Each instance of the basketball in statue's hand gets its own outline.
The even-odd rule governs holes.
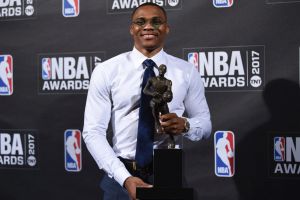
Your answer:
[[[163,93],[163,100],[166,102],[170,102],[172,100],[173,96],[171,91],[167,91]]]

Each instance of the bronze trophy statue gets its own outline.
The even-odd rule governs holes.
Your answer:
[[[159,75],[155,77],[150,78],[147,83],[143,91],[146,95],[152,96],[152,98],[150,104],[154,118],[155,122],[155,128],[156,134],[164,134],[164,133],[168,134],[168,133],[163,130],[160,124],[160,118],[159,120],[160,115],[166,114],[169,113],[169,109],[167,103],[172,101],[173,95],[171,89],[172,85],[172,81],[164,77],[165,74],[167,69],[166,65],[160,65],[158,69],[159,73]],[[168,149],[174,149],[175,147],[175,142],[173,134],[169,134],[169,136]]]
[[[163,115],[169,113],[169,109],[167,103],[173,99],[173,94],[171,90],[172,85],[172,81],[164,77],[167,69],[166,65],[161,65],[158,67],[159,75],[155,77],[149,78],[144,89],[143,88],[143,93],[151,97],[150,104],[154,118],[155,122],[155,134],[165,134],[169,135],[167,143],[167,148],[162,148],[154,149],[153,166],[153,173],[154,187],[148,188],[138,187],[136,190],[136,194],[138,199],[157,199],[174,199],[193,200],[193,193],[194,193],[192,188],[183,188],[182,183],[182,149],[175,148],[175,140],[173,135],[167,131],[163,129],[160,123],[160,115]]]

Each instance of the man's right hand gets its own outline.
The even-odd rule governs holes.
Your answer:
[[[130,197],[132,200],[136,200],[136,188],[139,187],[143,187],[150,188],[154,186],[151,185],[146,183],[142,180],[140,178],[131,176],[132,177],[129,177],[125,180],[124,185],[128,192]]]

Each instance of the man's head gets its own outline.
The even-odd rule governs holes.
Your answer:
[[[130,27],[130,32],[134,40],[135,47],[145,55],[153,55],[161,50],[164,44],[165,36],[169,33],[169,28],[167,22],[167,16],[165,10],[161,7],[156,4],[152,3],[145,3],[136,8],[133,12],[131,17],[132,23]]]

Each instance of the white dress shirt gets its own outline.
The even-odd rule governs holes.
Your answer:
[[[126,169],[122,162],[116,157],[120,156],[129,159],[135,159],[137,135],[140,97],[141,93],[141,85],[143,77],[144,69],[142,65],[143,61],[147,58],[135,48],[132,51],[121,54],[106,61],[98,65],[93,71],[88,92],[85,111],[83,137],[88,149],[101,170],[102,168],[109,176],[114,178],[121,186],[131,174]],[[173,99],[168,105],[171,113],[176,113],[179,117],[186,111],[191,130],[183,135],[194,141],[206,138],[211,134],[211,125],[209,109],[204,94],[204,87],[200,75],[191,64],[181,59],[169,55],[162,50],[151,58],[158,66],[164,63],[167,67],[166,78],[172,80],[172,85]],[[113,135],[113,147],[110,146],[106,137],[107,128],[110,120],[112,125]],[[158,145],[163,141],[155,141]],[[157,68],[154,73],[158,74]]]

